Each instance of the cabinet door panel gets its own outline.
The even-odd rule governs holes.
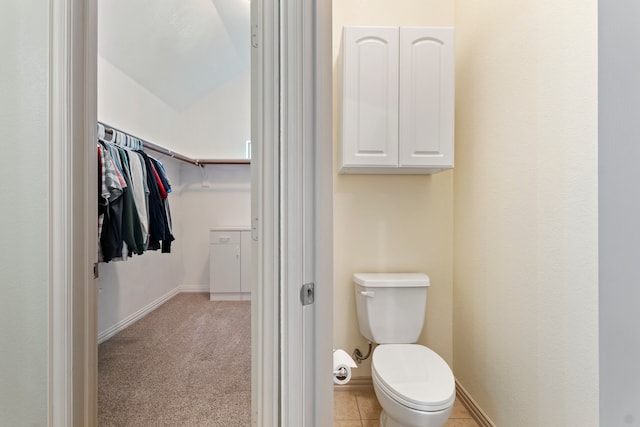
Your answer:
[[[211,282],[210,287],[212,292],[218,293],[223,292],[239,292],[240,286],[240,244],[215,244],[211,246],[210,258],[211,266]]]
[[[382,27],[345,27],[343,37],[343,76],[342,153],[342,166],[388,166],[397,167],[398,155],[397,147],[398,135],[398,28]]]
[[[454,79],[453,28],[403,27],[400,30],[400,69],[399,136],[400,166],[430,166],[453,167]]]

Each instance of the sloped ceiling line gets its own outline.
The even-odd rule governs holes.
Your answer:
[[[101,56],[177,111],[182,111],[221,85],[249,69],[250,63],[250,3],[246,0],[99,0],[98,52]]]

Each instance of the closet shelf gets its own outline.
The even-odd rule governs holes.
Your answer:
[[[201,167],[208,165],[226,165],[249,164],[251,163],[250,159],[215,159],[211,158],[205,159],[194,159],[143,139],[114,127],[103,122],[97,122],[105,127],[105,133],[112,135],[116,132],[122,133],[141,141],[145,150],[149,150],[171,157],[175,159]]]

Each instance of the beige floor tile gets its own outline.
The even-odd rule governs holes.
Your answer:
[[[369,391],[334,391],[334,427],[380,427],[379,420],[381,409],[373,390]],[[456,399],[451,415],[444,427],[478,427],[478,426],[460,400]]]
[[[467,418],[471,418],[471,416],[468,412],[466,408],[459,399],[455,399],[454,406],[452,412],[449,419]]]
[[[364,420],[377,420],[380,416],[381,408],[375,395],[374,391],[367,392],[356,392],[356,397],[361,419]]]
[[[362,425],[361,421],[357,420],[334,420],[334,427],[362,427]]]
[[[466,419],[452,419],[450,418],[447,422],[444,427],[478,427],[478,425],[474,420],[470,418]]]
[[[355,392],[347,391],[336,391],[334,394],[334,420],[339,421],[346,421],[353,420],[360,421],[360,415]]]

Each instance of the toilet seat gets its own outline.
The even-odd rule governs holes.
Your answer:
[[[393,399],[404,406],[420,411],[431,412],[440,411],[451,407],[455,399],[455,381],[451,370],[445,361],[436,353],[425,346],[414,344],[385,344],[377,347],[374,351],[372,365],[372,373],[373,379],[381,389]]]

